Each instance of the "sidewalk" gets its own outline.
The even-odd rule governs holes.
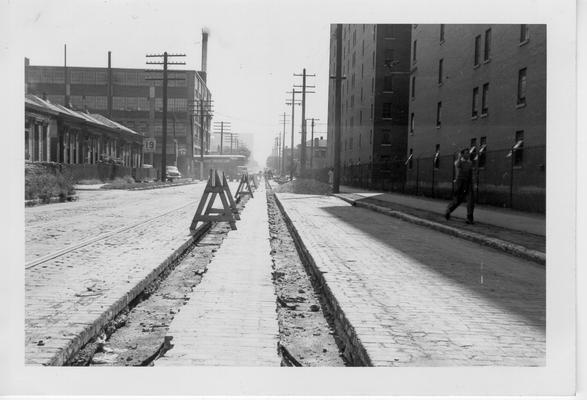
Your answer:
[[[515,257],[411,223],[352,206],[337,197],[278,193],[277,198],[304,257],[321,285],[335,319],[338,334],[346,344],[345,354],[357,365],[391,366],[543,366],[545,362],[545,272],[538,264]]]
[[[481,205],[476,205],[474,214],[476,222],[537,235],[542,236],[546,236],[546,223],[545,216],[540,214],[530,213]],[[352,194],[356,200],[361,199],[377,200],[382,202],[405,206],[416,209],[430,211],[442,215],[445,213],[448,201],[415,196],[406,195],[395,193],[387,193],[366,190],[347,186],[340,186],[340,192],[346,194]],[[466,217],[466,204],[463,204],[453,212],[451,217],[461,218],[463,221]]]
[[[270,252],[267,206],[264,185],[261,184],[247,204],[237,224],[237,230],[229,232],[221,247],[209,265],[201,283],[196,287],[190,299],[173,320],[168,331],[169,342],[173,347],[155,362],[155,366],[280,366],[281,361],[277,351],[278,335],[279,331],[276,308],[276,296],[272,281],[272,263]]]
[[[364,191],[355,188],[341,187],[341,193],[335,196],[351,204],[402,219],[449,234],[516,255],[523,258],[545,264],[546,257],[545,220],[544,215],[525,213],[516,211],[485,206],[478,206],[475,210],[475,217],[476,223],[472,225],[465,224],[466,207],[462,206],[455,210],[448,221],[444,218],[447,202],[442,200],[437,200],[399,194]]]

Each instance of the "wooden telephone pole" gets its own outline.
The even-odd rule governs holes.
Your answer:
[[[161,181],[166,182],[167,152],[167,96],[168,80],[185,80],[182,78],[168,78],[168,65],[185,65],[185,62],[169,62],[167,58],[174,57],[185,57],[185,54],[170,54],[166,52],[162,54],[147,54],[146,58],[163,58],[163,61],[153,62],[149,61],[145,63],[149,65],[163,65],[163,78],[147,78],[147,80],[162,80],[163,82],[162,90],[163,104],[162,129],[162,148],[161,171]],[[153,72],[153,70],[148,70],[148,72]],[[157,72],[161,72],[158,69]]]

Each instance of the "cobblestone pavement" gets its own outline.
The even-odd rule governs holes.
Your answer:
[[[33,260],[100,234],[133,224],[199,199],[206,183],[198,184],[151,190],[139,191],[113,190],[89,191],[78,191],[79,200],[75,202],[61,203],[25,208],[25,258],[26,262]]]
[[[168,335],[172,337],[171,343],[173,347],[161,358],[155,361],[155,366],[280,366],[280,360],[277,350],[279,332],[276,309],[276,298],[272,278],[272,264],[270,253],[267,207],[264,188],[260,185],[253,198],[249,200],[237,225],[237,230],[229,232],[221,247],[208,267],[208,271],[194,291],[189,301],[176,316],[170,325]]]
[[[25,270],[25,359],[27,364],[62,363],[73,345],[79,347],[81,338],[92,334],[95,320],[110,319],[110,306],[127,302],[136,294],[137,288],[145,285],[164,261],[189,240],[189,226],[204,185],[194,186],[190,185],[182,188],[160,189],[156,193],[127,192],[104,195],[104,201],[93,202],[89,200],[79,204],[68,203],[57,208],[57,214],[62,215],[66,222],[57,220],[51,222],[49,215],[37,216],[37,226],[29,227],[31,236],[38,237],[44,235],[36,230],[54,232],[56,239],[51,247],[46,247],[44,251],[49,252],[57,250],[69,239],[68,226],[76,231],[70,235],[76,240],[96,235],[97,229],[90,221],[100,224],[100,232],[114,225],[116,220],[122,223],[144,219],[147,214],[151,218],[156,208],[159,212],[171,209],[191,198],[194,202],[146,225],[142,225],[78,249]],[[41,210],[33,214],[42,214],[51,210]],[[141,212],[133,211],[133,207],[141,208]],[[47,224],[40,226],[39,219]],[[84,225],[88,230],[78,229]],[[153,196],[148,202],[145,197]],[[135,198],[144,201],[136,203]],[[146,203],[152,208],[146,210]],[[71,206],[68,212],[64,206]]]
[[[374,366],[544,366],[545,360],[545,271],[538,265],[469,242],[371,211],[354,207],[335,197],[279,193],[278,197],[307,250],[324,277],[325,281],[370,358]]]

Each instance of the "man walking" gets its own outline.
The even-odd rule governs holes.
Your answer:
[[[453,199],[449,204],[445,213],[445,217],[448,221],[450,218],[450,214],[467,198],[467,217],[466,224],[474,224],[473,212],[474,208],[473,172],[473,163],[470,159],[470,153],[468,148],[461,150],[459,157],[455,163],[456,173],[456,189]]]

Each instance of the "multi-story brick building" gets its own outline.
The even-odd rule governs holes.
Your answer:
[[[430,195],[448,197],[452,189],[454,174],[453,162],[456,153],[463,148],[472,148],[478,161],[477,192],[480,201],[535,210],[544,210],[545,204],[546,88],[546,25],[437,25],[413,25],[411,51],[411,69],[409,98],[410,118],[407,153],[407,189]]]
[[[342,127],[341,148],[342,182],[347,183],[389,188],[397,188],[402,186],[405,179],[405,170],[403,161],[406,151],[408,123],[408,102],[411,33],[411,25],[344,24],[342,31],[342,74],[346,78],[342,83]],[[334,156],[335,94],[335,83],[332,79],[329,88],[327,152],[328,165],[332,167]],[[330,76],[336,75],[336,25],[332,25],[330,47]]]
[[[158,80],[149,80],[149,78],[160,78],[163,74],[140,69],[96,67],[32,66],[26,59],[25,66],[26,93],[46,96],[51,102],[103,115],[138,132],[144,134],[146,143],[150,137],[155,139],[156,146],[153,153],[145,153],[144,162],[159,168],[161,163],[162,145],[162,82]],[[210,101],[211,94],[205,83],[205,73],[187,70],[170,70],[169,77],[179,80],[169,80],[168,86],[167,141],[166,156],[168,165],[177,165],[184,176],[199,171],[194,166],[194,158],[200,154],[200,135],[204,135],[205,152],[209,143],[210,117],[204,118],[204,127],[200,126],[198,111],[199,100]]]

